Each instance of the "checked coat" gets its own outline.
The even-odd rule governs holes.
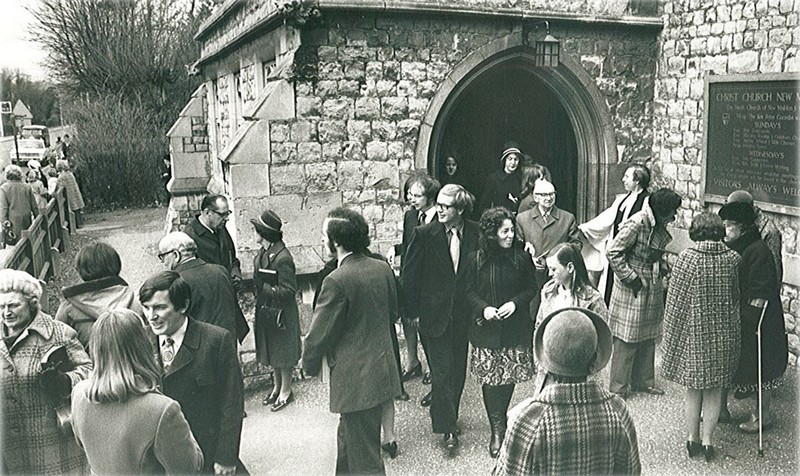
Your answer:
[[[664,250],[672,238],[664,226],[656,225],[654,216],[650,207],[646,207],[620,225],[619,231],[607,248],[607,256],[614,273],[614,284],[609,307],[610,315],[609,325],[613,336],[629,343],[636,343],[658,337],[661,333],[664,308],[664,289],[661,277],[667,273],[667,266],[663,259]],[[638,276],[644,286],[636,297],[629,285]]]
[[[680,253],[671,272],[671,279],[665,307],[663,353],[661,372],[664,378],[694,389],[706,389],[730,386],[738,364],[740,348],[739,284],[737,269],[742,260],[737,253],[718,241],[699,241]]]
[[[539,395],[523,401],[509,412],[508,430],[493,472],[494,476],[541,474],[641,474],[641,467],[639,459],[637,436],[634,423],[623,400],[605,390],[595,380],[580,383],[562,384],[552,384],[545,387]]]

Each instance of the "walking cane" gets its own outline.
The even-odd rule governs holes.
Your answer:
[[[758,431],[759,435],[758,442],[758,457],[764,457],[763,444],[763,425],[762,402],[762,355],[761,328],[762,324],[768,304],[768,301],[765,300],[760,317],[756,334],[758,339],[757,346],[758,374]]]

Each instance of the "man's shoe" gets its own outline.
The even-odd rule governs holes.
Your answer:
[[[429,392],[420,400],[420,405],[424,407],[427,407],[431,405],[432,398],[432,394],[433,393]]]
[[[444,435],[443,443],[444,447],[447,451],[452,452],[458,448],[459,444],[458,436],[454,433],[448,433]]]
[[[654,386],[648,386],[650,387],[646,387],[636,388],[635,391],[637,392],[646,393],[652,395],[664,395],[666,392],[662,389],[658,387]]]
[[[406,382],[416,377],[420,377],[423,374],[421,365],[419,362],[416,366],[410,369],[403,372],[401,376],[402,382]]]
[[[404,391],[398,396],[394,398],[397,400],[403,401],[407,401],[410,400],[410,397],[408,393]]]
[[[396,458],[398,450],[398,445],[396,441],[392,441],[392,442],[385,443],[381,445],[381,449],[389,454],[390,458],[392,459]]]
[[[424,385],[430,385],[431,383],[431,374],[430,372],[426,372],[423,377],[422,382]]]
[[[759,421],[756,415],[753,415],[749,421],[740,424],[739,428],[742,432],[750,434],[754,433],[758,433],[759,429]],[[773,426],[776,419],[773,413],[763,415],[764,417],[763,423],[761,424],[762,430],[766,430]]]

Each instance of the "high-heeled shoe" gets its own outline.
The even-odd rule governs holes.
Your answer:
[[[705,459],[706,462],[711,462],[714,458],[715,460],[715,449],[713,445],[702,445],[702,449]]]
[[[398,445],[396,441],[390,441],[392,442],[388,442],[381,445],[381,449],[389,454],[390,458],[392,459],[396,458],[398,449]]]
[[[272,406],[271,409],[272,412],[276,412],[281,410],[294,401],[294,395],[291,391],[287,398],[284,400],[277,399]]]
[[[703,449],[701,443],[695,441],[687,440],[686,447],[688,454],[690,458],[700,455]]]
[[[267,406],[274,404],[277,399],[279,395],[278,393],[272,394],[272,393],[265,397],[262,401],[262,405]]]

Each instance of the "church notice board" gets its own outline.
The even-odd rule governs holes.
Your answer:
[[[711,76],[706,79],[705,102],[705,125],[704,200],[722,204],[730,192],[741,189],[751,192],[760,208],[775,212],[800,216],[800,185],[798,181],[798,137],[800,133],[800,74],[792,73],[778,74]]]

